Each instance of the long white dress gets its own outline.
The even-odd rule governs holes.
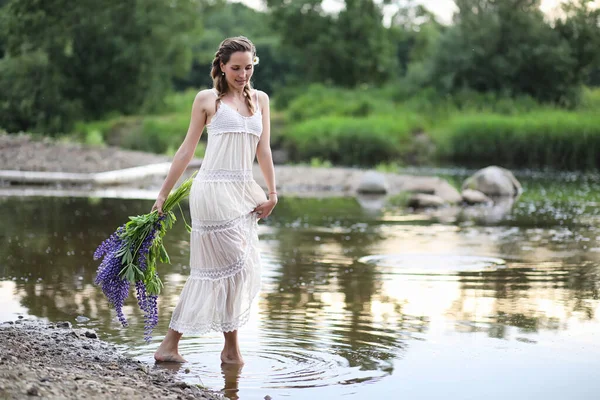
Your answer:
[[[251,210],[267,200],[265,193],[253,179],[252,168],[262,130],[262,114],[255,100],[258,110],[251,116],[244,116],[222,101],[207,128],[208,141],[204,159],[192,186],[189,199],[192,223],[192,230],[190,238],[190,275],[181,293],[170,323],[170,328],[183,334],[202,334],[210,331],[227,332],[236,330],[248,321],[251,304],[260,289],[261,279],[257,229],[257,216]]]

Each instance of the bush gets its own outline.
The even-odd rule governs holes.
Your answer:
[[[0,127],[10,133],[25,131],[40,133],[53,132],[68,132],[72,127],[72,121],[81,113],[81,103],[64,95],[62,88],[64,78],[50,64],[46,55],[41,52],[33,52],[12,58],[8,56],[0,60]]]
[[[305,121],[309,119],[327,116],[365,117],[372,115],[385,114],[393,114],[395,106],[391,100],[383,96],[381,90],[366,88],[353,90],[340,88],[328,87],[321,85],[311,85],[290,102],[287,111],[287,117],[290,122],[294,122]]]
[[[444,159],[463,164],[487,165],[491,163],[520,167],[550,167],[562,169],[589,169],[600,168],[600,160],[595,154],[600,145],[600,116],[594,113],[551,110],[542,110],[515,116],[506,116],[488,113],[457,116],[451,119],[448,124],[435,131],[434,137],[439,147],[439,155]]]
[[[309,161],[314,158],[331,161],[334,165],[355,165],[370,166],[385,162],[393,161],[402,156],[409,150],[413,131],[418,124],[413,120],[396,116],[387,116],[383,117],[354,118],[340,117],[328,117],[313,119],[293,126],[284,135],[284,142],[289,151],[292,161]]]

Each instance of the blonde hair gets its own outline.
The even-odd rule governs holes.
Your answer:
[[[228,85],[221,68],[221,61],[224,65],[229,61],[232,54],[236,52],[251,52],[253,60],[256,55],[256,49],[253,43],[247,38],[243,36],[238,36],[236,37],[228,38],[222,41],[212,63],[211,76],[213,80],[213,87],[218,91],[218,100],[225,96],[229,89]],[[246,102],[252,114],[255,112],[255,106],[251,94],[251,85],[249,81],[244,88],[244,94]]]

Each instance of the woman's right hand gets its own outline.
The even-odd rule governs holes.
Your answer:
[[[163,216],[163,205],[165,201],[165,197],[161,196],[159,196],[152,207],[151,212],[157,210],[159,215]]]

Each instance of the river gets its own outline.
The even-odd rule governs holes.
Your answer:
[[[255,303],[249,323],[240,330],[240,343],[246,363],[243,368],[222,368],[218,357],[223,343],[220,333],[182,339],[180,350],[189,362],[177,370],[184,380],[222,391],[230,399],[261,399],[268,394],[274,399],[392,398],[419,399],[596,399],[600,390],[599,302],[600,272],[600,176],[592,174],[521,172],[516,174],[526,190],[514,204],[502,203],[493,208],[447,208],[422,213],[390,205],[378,209],[351,197],[310,198],[282,197],[273,215],[259,229],[263,266],[262,291]],[[54,321],[69,320],[76,326],[90,327],[134,357],[152,365],[152,355],[167,330],[170,316],[187,276],[189,235],[178,223],[165,240],[173,263],[159,269],[165,287],[159,301],[160,321],[150,344],[143,341],[143,320],[132,294],[124,310],[131,326],[122,329],[100,290],[93,283],[98,263],[91,259],[96,246],[130,216],[147,212],[153,201],[134,199],[55,197],[0,197],[0,250],[0,321],[16,319],[17,315]],[[407,170],[412,173],[439,173],[458,185],[469,171],[453,170]],[[77,322],[78,315],[90,320]]]

